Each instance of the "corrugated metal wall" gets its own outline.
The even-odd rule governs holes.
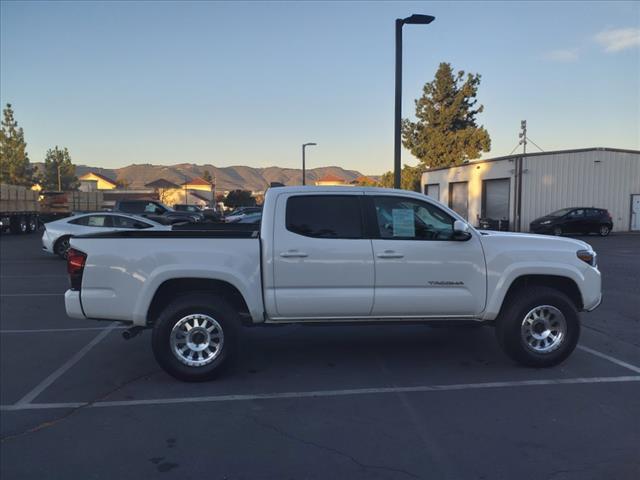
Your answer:
[[[522,226],[525,231],[532,220],[560,208],[578,206],[606,208],[611,213],[614,223],[614,231],[628,231],[630,227],[630,216],[631,194],[640,194],[640,154],[597,150],[585,152],[563,153],[526,157],[524,163],[522,202]]]
[[[439,202],[449,206],[449,183],[465,181],[469,182],[468,191],[469,196],[468,203],[468,220],[472,225],[477,226],[481,213],[482,189],[482,181],[486,179],[493,179],[510,178],[510,184],[509,210],[511,216],[513,211],[515,187],[514,176],[514,162],[506,160],[501,161],[472,163],[458,167],[424,173],[422,179],[422,192],[425,184],[440,184],[440,195]]]
[[[631,194],[640,194],[640,153],[621,152],[599,149],[600,150],[558,152],[528,156],[524,159],[522,203],[522,230],[527,232],[530,221],[560,208],[576,206],[607,208],[613,217],[615,231],[626,231],[630,230]],[[427,184],[440,184],[440,202],[448,204],[449,182],[469,181],[469,222],[476,225],[481,212],[482,190],[482,179],[511,178],[510,213],[510,223],[514,224],[513,212],[515,187],[514,162],[513,158],[496,161],[472,163],[459,167],[423,173],[422,188]]]

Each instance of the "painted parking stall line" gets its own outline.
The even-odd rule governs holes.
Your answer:
[[[603,359],[607,360],[610,362],[639,374],[640,374],[640,367],[636,366],[624,361],[604,353],[600,352],[596,350],[582,345],[578,345],[577,348],[584,351]]]
[[[101,332],[90,342],[86,345],[66,362],[20,399],[15,405],[18,406],[24,406],[29,404],[66,372],[84,357],[92,348],[103,340],[117,325],[115,322]]]
[[[12,411],[81,408],[105,408],[139,406],[169,405],[178,404],[227,402],[288,399],[321,398],[365,395],[459,391],[504,388],[517,388],[543,386],[615,383],[640,382],[640,375],[632,376],[600,377],[585,377],[562,379],[512,381],[461,384],[428,385],[407,387],[388,387],[330,390],[253,394],[237,394],[208,396],[111,401],[87,402],[37,403],[23,403],[19,402],[13,405],[0,405],[0,411]]]
[[[125,329],[128,327],[122,326],[118,326],[114,327],[90,327],[66,328],[34,329],[12,329],[0,330],[0,334],[20,334],[43,333],[54,333],[77,332],[85,332],[110,330],[112,329],[114,330]]]

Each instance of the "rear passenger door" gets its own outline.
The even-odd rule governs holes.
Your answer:
[[[274,222],[272,289],[274,289],[277,318],[306,318],[310,319],[366,316],[370,314],[373,303],[374,269],[371,241],[365,237],[361,203],[364,195],[324,194],[297,194],[279,195]]]

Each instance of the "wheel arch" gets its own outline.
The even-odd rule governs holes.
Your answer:
[[[243,324],[250,324],[251,320],[248,305],[244,297],[238,288],[228,281],[213,279],[193,277],[183,277],[165,280],[156,290],[149,305],[147,312],[146,321],[147,325],[152,325],[156,318],[165,307],[177,297],[183,295],[192,293],[213,294],[219,295],[226,299],[238,313]]]
[[[541,286],[555,289],[565,294],[575,306],[578,311],[584,310],[584,306],[581,292],[576,282],[572,279],[566,276],[556,275],[530,274],[526,274],[515,278],[511,283],[505,295],[501,305],[500,312],[504,309],[506,304],[510,301],[517,292],[535,286]]]

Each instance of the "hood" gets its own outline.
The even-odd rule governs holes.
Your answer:
[[[478,230],[481,234],[481,240],[488,237],[499,238],[512,238],[513,240],[520,239],[535,242],[545,242],[550,245],[565,246],[573,245],[578,249],[594,250],[588,243],[583,241],[566,237],[526,233],[506,232],[498,231]]]

